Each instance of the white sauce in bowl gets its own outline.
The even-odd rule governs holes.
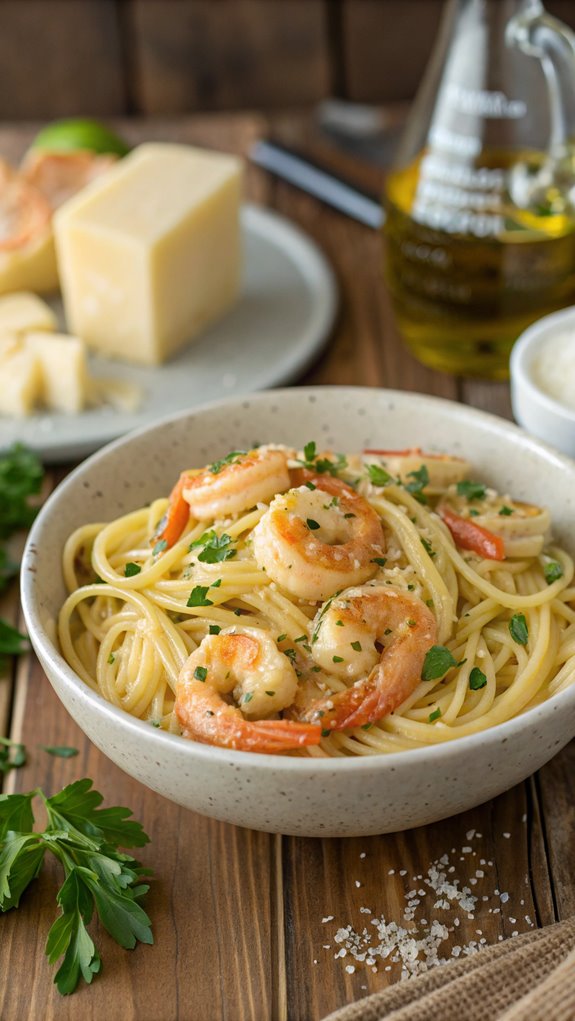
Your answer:
[[[566,331],[552,336],[548,336],[533,358],[531,365],[531,374],[533,381],[540,390],[570,410],[575,411],[575,333]]]

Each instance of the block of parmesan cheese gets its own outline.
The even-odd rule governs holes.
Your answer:
[[[141,364],[156,365],[170,357],[228,309],[237,297],[240,283],[241,248],[239,214],[242,173],[242,162],[233,157],[186,146],[160,143],[141,145],[102,177],[61,207],[54,220],[60,278],[69,329],[102,354]]]
[[[0,359],[0,414],[18,417],[23,417],[31,414],[39,399],[41,390],[41,373],[38,360],[32,352],[16,345],[10,348],[5,348]]]
[[[0,333],[20,333],[31,330],[38,331],[52,331],[56,329],[56,318],[50,307],[32,292],[17,292],[12,294],[0,296]]]
[[[61,334],[53,334],[42,332],[29,332],[23,339],[24,349],[38,361],[41,379],[40,400],[48,409],[70,413],[77,413],[83,409],[86,403],[88,386],[85,345],[79,338]]]

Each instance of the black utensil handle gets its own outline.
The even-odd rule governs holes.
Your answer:
[[[379,229],[383,224],[385,217],[381,204],[375,196],[360,189],[337,176],[333,172],[313,163],[306,157],[275,142],[267,140],[260,140],[253,145],[249,155],[253,162],[350,217],[374,229]]]

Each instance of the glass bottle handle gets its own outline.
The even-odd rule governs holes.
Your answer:
[[[539,60],[548,85],[550,108],[550,125],[549,152],[556,156],[565,151],[569,142],[575,140],[575,34],[564,24],[547,13],[537,1],[531,8],[516,15],[509,21],[506,31],[506,41],[509,46],[517,46],[522,52]]]

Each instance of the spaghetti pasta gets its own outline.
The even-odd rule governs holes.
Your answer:
[[[198,472],[184,472],[171,495],[109,523],[84,525],[67,539],[62,568],[69,593],[59,615],[59,642],[65,658],[81,679],[116,706],[167,731],[232,747],[318,756],[372,755],[441,743],[500,724],[569,686],[575,679],[575,565],[566,551],[549,543],[550,520],[546,510],[519,503],[470,478],[471,467],[460,459],[408,451],[385,451],[351,455],[317,455],[314,443],[301,452],[275,447],[233,453],[201,472],[202,520],[194,516]],[[235,511],[206,518],[211,477],[215,495]],[[261,500],[270,450],[276,479],[273,497]],[[193,717],[200,712],[211,719],[196,728]],[[267,658],[258,666],[258,638]],[[224,720],[232,737],[218,738]]]

